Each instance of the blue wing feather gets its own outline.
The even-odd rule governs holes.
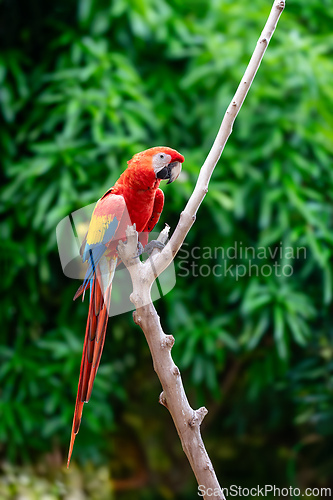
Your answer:
[[[83,262],[86,262],[88,259],[88,268],[84,280],[83,284],[83,288],[86,286],[88,281],[93,278],[97,266],[106,249],[106,245],[113,237],[117,229],[119,222],[115,216],[106,230],[103,238],[102,242],[97,243],[93,244],[86,244],[82,257]]]

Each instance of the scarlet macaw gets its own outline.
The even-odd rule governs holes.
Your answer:
[[[128,162],[128,166],[113,187],[108,190],[97,203],[92,215],[87,234],[81,248],[82,262],[88,261],[88,269],[83,283],[74,296],[74,300],[90,288],[90,297],[88,314],[75,409],[72,428],[67,467],[69,466],[75,438],[79,430],[84,403],[89,401],[91,395],[93,384],[100,361],[104,343],[107,325],[113,276],[119,260],[117,250],[118,240],[125,240],[125,231],[128,225],[136,224],[136,229],[140,234],[140,253],[143,249],[142,244],[146,245],[146,250],[153,248],[150,241],[147,247],[148,234],[154,227],[158,221],[164,205],[164,194],[159,187],[161,179],[168,179],[168,184],[174,181],[179,175],[184,157],[175,150],[167,147],[154,147],[137,154]]]

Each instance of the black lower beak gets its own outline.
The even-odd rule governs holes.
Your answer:
[[[171,171],[170,164],[169,164],[157,173],[156,177],[163,180],[165,179],[169,179],[171,174]]]

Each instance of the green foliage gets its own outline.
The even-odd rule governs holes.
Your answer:
[[[12,0],[1,4],[0,104],[2,164],[0,255],[3,263],[1,312],[2,324],[0,355],[0,454],[7,460],[37,464],[45,453],[60,449],[64,462],[74,406],[87,305],[71,302],[78,284],[63,277],[56,246],[55,226],[71,212],[97,200],[112,185],[133,153],[157,144],[170,145],[185,154],[184,177],[165,189],[166,203],[159,228],[167,221],[173,228],[193,188],[200,167],[212,143],[222,117],[244,71],[271,6],[267,0],[241,1],[115,0],[86,0],[49,2]],[[181,369],[192,406],[203,404],[211,410],[204,436],[222,483],[253,484],[305,484],[301,472],[311,468],[314,485],[327,484],[331,468],[333,398],[332,293],[333,110],[332,7],[330,2],[290,0],[242,109],[194,225],[177,259],[177,287],[156,304],[166,331],[175,334],[174,358]],[[74,461],[111,464],[111,477],[120,479],[143,463],[154,477],[139,498],[193,498],[194,487],[176,437],[167,413],[155,405],[160,386],[153,376],[145,340],[128,315],[113,318],[90,405],[85,408],[80,434],[75,444]],[[131,443],[131,451],[113,441],[121,434]],[[290,277],[282,274],[283,265],[293,268]],[[128,465],[126,456],[144,456]],[[226,252],[238,245],[235,258]],[[253,247],[254,257],[244,250]],[[263,460],[258,468],[258,451]],[[258,257],[263,247],[267,255]]]

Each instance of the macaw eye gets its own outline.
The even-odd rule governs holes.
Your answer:
[[[165,155],[164,154],[160,154],[160,158],[163,159],[165,158]]]

